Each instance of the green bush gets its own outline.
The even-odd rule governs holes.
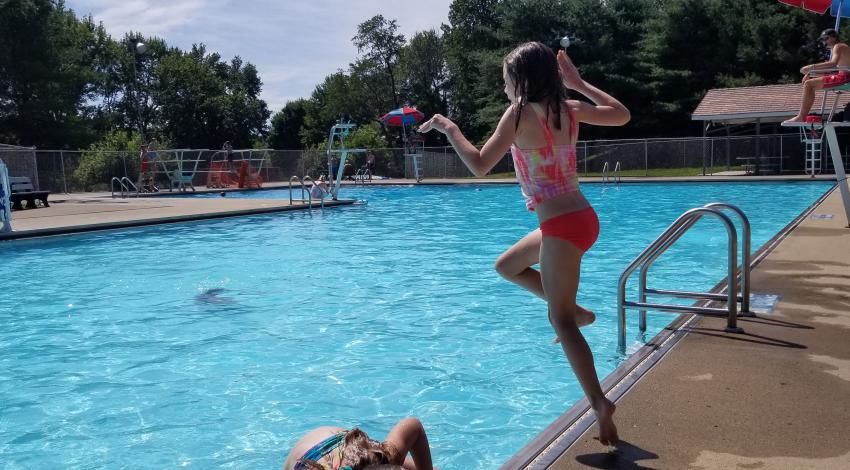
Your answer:
[[[97,142],[91,145],[87,151],[83,152],[79,163],[72,176],[76,183],[86,191],[105,190],[109,188],[111,177],[128,176],[133,182],[137,179],[139,166],[138,155],[142,142],[140,135],[136,132],[129,137],[124,131],[113,131]]]

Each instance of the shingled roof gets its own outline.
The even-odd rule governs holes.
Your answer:
[[[802,84],[790,84],[717,89],[709,90],[692,115],[692,120],[730,122],[754,122],[758,119],[762,122],[775,122],[787,119],[795,115],[799,110],[802,93]],[[841,111],[846,104],[850,103],[850,93],[841,93],[839,97],[839,102],[836,111]],[[823,92],[819,91],[816,96],[815,109],[820,109],[823,97]],[[835,94],[830,92],[826,110],[831,109]]]

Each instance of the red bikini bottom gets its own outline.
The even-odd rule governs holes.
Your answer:
[[[540,227],[543,236],[557,237],[572,243],[583,252],[585,252],[590,249],[597,239],[600,231],[599,221],[596,213],[592,207],[587,208],[553,217],[543,222]]]

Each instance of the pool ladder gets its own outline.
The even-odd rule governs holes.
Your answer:
[[[619,161],[616,162],[613,172],[609,174],[610,169],[608,161],[606,161],[603,166],[602,175],[602,179],[603,183],[612,181],[612,180],[619,184],[621,181],[620,175],[621,171],[621,165]]]
[[[311,188],[316,184],[310,176],[304,176],[303,179],[296,176],[292,176],[289,181],[289,202],[291,206],[294,200],[292,192],[293,190],[293,182],[297,182],[300,186],[301,192],[301,197],[300,202],[308,202],[309,209],[312,209],[313,205]],[[311,184],[310,189],[305,189],[305,184],[309,182]],[[321,200],[321,208],[324,209],[324,197]],[[305,192],[307,197],[305,198]]]
[[[741,316],[754,316],[749,308],[750,287],[751,233],[749,220],[742,210],[730,204],[716,202],[686,211],[679,217],[626,268],[620,277],[618,289],[618,345],[620,352],[624,354],[626,349],[626,308],[640,308],[639,328],[642,335],[646,330],[646,309],[679,313],[694,313],[716,316],[727,316],[726,332],[735,333],[743,333],[742,329],[737,326],[738,308],[737,302],[741,302]],[[676,291],[647,288],[647,274],[651,265],[705,215],[709,215],[719,219],[726,229],[728,240],[728,272],[726,294],[717,293]],[[693,305],[688,306],[647,302],[647,294],[660,295],[671,297],[726,301],[726,309]],[[640,267],[639,301],[626,301],[626,284],[629,277]],[[742,226],[742,262],[740,272],[737,266],[738,241],[736,228],[729,216],[725,215],[724,210],[732,211],[739,216]],[[742,294],[738,294],[738,276]]]
[[[131,192],[135,192],[138,196],[139,191],[135,185],[128,177],[125,176],[120,178],[114,176],[111,180],[111,194],[112,198],[115,198],[115,194],[116,182],[119,186],[120,196],[123,199],[129,196]]]

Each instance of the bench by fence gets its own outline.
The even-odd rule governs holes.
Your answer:
[[[49,191],[35,191],[31,181],[29,177],[9,177],[11,194],[10,199],[13,210],[23,210],[22,200],[27,202],[27,208],[36,208],[36,200],[40,200],[45,207],[49,207],[48,200]]]

